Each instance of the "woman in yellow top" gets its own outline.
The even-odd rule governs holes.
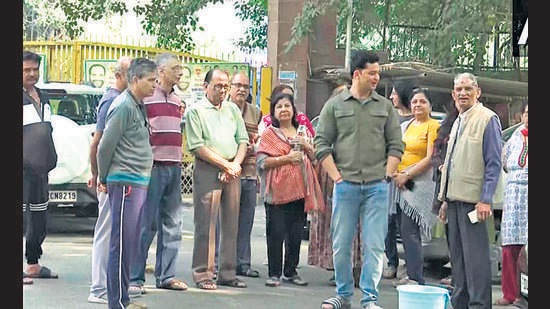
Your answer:
[[[403,140],[405,147],[397,172],[393,176],[393,181],[399,190],[394,200],[402,210],[400,232],[405,253],[405,260],[407,268],[407,276],[393,284],[396,286],[404,284],[424,284],[423,271],[423,257],[421,239],[421,231],[427,239],[431,239],[431,228],[437,223],[437,216],[432,213],[431,209],[435,187],[435,183],[432,178],[431,159],[434,144],[440,124],[430,117],[432,105],[426,89],[416,88],[412,91],[410,106],[414,117],[409,122],[403,135]]]

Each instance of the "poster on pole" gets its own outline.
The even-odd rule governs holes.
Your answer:
[[[88,84],[96,88],[102,88],[113,87],[115,80],[115,69],[117,60],[107,59],[95,59],[93,60],[84,60],[84,81]]]
[[[211,62],[205,62],[201,63],[182,63],[183,70],[183,74],[180,79],[180,83],[175,88],[176,92],[186,104],[188,108],[203,98],[205,94],[204,85],[204,80],[207,72],[212,69],[218,68],[225,70],[229,73],[229,80],[235,73],[244,72],[249,76],[251,87],[253,79],[250,75],[250,68],[248,63]],[[252,88],[250,93],[253,93]]]

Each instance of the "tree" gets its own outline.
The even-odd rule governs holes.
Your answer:
[[[237,45],[243,52],[250,52],[255,49],[263,49],[267,48],[267,26],[268,22],[267,5],[267,0],[240,0],[234,2],[234,6],[237,16],[248,22],[248,26],[244,35],[238,40]]]
[[[116,14],[123,15],[131,10],[143,18],[142,25],[146,33],[157,38],[157,47],[188,52],[194,50],[195,44],[191,37],[191,32],[205,30],[198,23],[198,18],[195,13],[210,3],[223,3],[223,0],[157,0],[135,1],[134,5],[131,1],[112,0],[60,0],[55,3],[66,15],[65,29],[69,37],[74,39],[83,32],[83,23],[92,20],[99,20]]]
[[[146,33],[157,38],[157,47],[181,51],[192,51],[195,46],[190,34],[196,31],[204,31],[203,27],[198,25],[199,20],[195,13],[209,4],[224,3],[224,0],[159,0],[139,1],[132,6],[129,1],[113,0],[59,0],[56,5],[67,15],[65,27],[66,32],[71,39],[79,36],[83,31],[83,24],[90,20],[98,20],[117,14],[122,15],[132,10],[139,16],[143,17],[142,25]],[[256,48],[267,48],[267,0],[238,0],[233,3],[236,10],[236,15],[249,23],[246,33],[237,41],[237,46],[244,51],[250,51]]]
[[[495,0],[421,0],[414,1],[397,0],[353,0],[353,20],[352,47],[386,51],[392,60],[409,61],[423,61],[446,68],[452,68],[456,66],[467,66],[479,71],[486,57],[488,40],[501,33],[510,33],[511,21],[511,6],[507,1]],[[328,10],[337,8],[338,28],[337,42],[342,42],[345,35],[345,21],[349,13],[347,0],[306,0],[292,27],[292,37],[287,44],[285,51],[289,51],[305,37],[312,34],[313,25],[317,17],[324,15]],[[505,50],[510,48],[508,40],[499,45],[496,54],[506,57]]]
[[[63,12],[55,7],[54,1],[27,0],[23,0],[23,28],[24,38],[31,40],[35,40],[41,38],[63,38],[66,34],[63,25],[64,17]]]

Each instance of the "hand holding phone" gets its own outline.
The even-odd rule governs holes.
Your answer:
[[[468,217],[469,217],[471,223],[474,224],[478,222],[479,222],[477,211],[477,209],[476,209],[472,210],[472,211],[468,213]]]

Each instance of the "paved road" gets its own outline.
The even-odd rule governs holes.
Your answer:
[[[319,308],[321,300],[334,294],[334,288],[327,283],[332,273],[313,266],[306,265],[308,241],[302,243],[299,273],[310,284],[306,287],[299,287],[283,283],[279,288],[269,288],[264,285],[267,274],[267,266],[263,265],[266,254],[265,227],[265,212],[263,206],[257,206],[252,241],[253,251],[252,260],[253,268],[260,270],[261,278],[243,278],[249,286],[247,289],[240,289],[221,287],[215,291],[206,291],[198,289],[190,284],[190,289],[184,292],[162,290],[154,288],[154,278],[152,274],[147,274],[146,281],[147,294],[137,300],[147,304],[149,308],[158,309],[206,308],[263,308],[267,309],[308,308]],[[83,309],[106,308],[106,305],[91,304],[87,302],[90,280],[91,247],[92,237],[86,234],[51,234],[45,239],[44,252],[41,262],[60,274],[60,279],[36,279],[33,285],[23,286],[23,304],[26,309],[44,309],[75,308]],[[177,277],[189,283],[192,281],[190,265],[193,245],[193,207],[185,207],[184,215],[183,236],[178,264]],[[380,302],[384,309],[398,309],[398,295],[396,289],[391,286],[392,280],[382,280],[381,285]],[[356,288],[352,309],[359,309],[360,292]],[[493,299],[501,297],[500,285],[493,285]],[[148,263],[154,263],[155,255],[155,241],[149,253]],[[428,273],[427,282],[436,283],[440,276]],[[505,307],[494,306],[493,309],[499,309]]]

